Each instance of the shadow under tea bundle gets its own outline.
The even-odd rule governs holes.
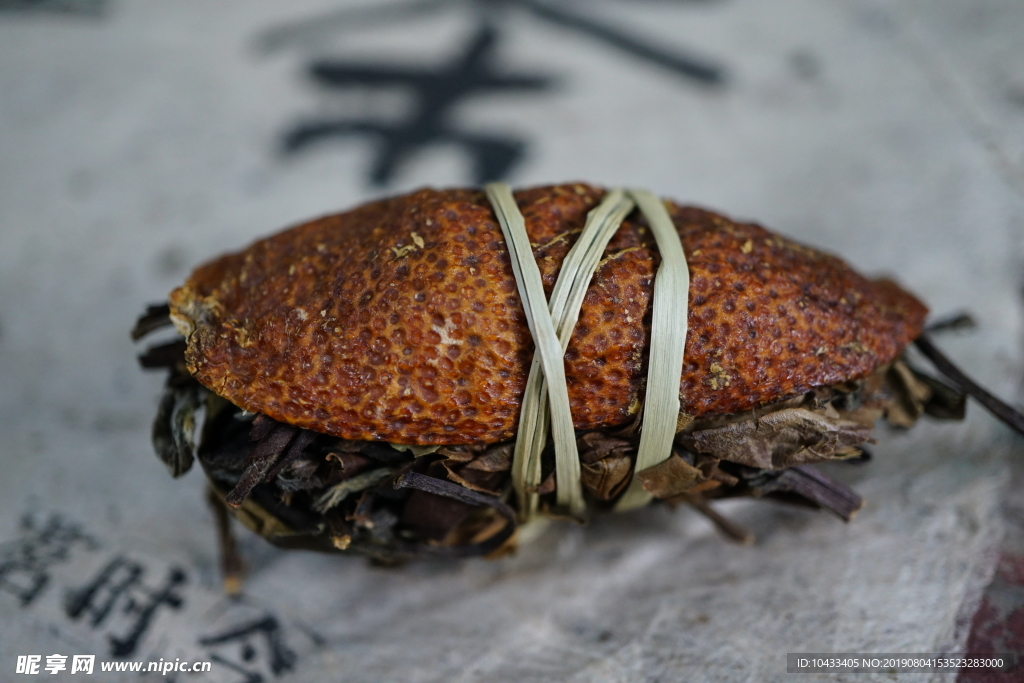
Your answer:
[[[1024,419],[959,373],[922,334],[927,309],[892,281],[865,279],[840,260],[748,223],[737,223],[710,211],[660,201],[644,191],[606,191],[578,183],[517,191],[496,183],[485,190],[421,190],[300,225],[200,266],[163,306],[152,306],[133,331],[135,339],[172,322],[184,338],[148,349],[141,364],[171,371],[152,431],[157,453],[176,477],[200,459],[218,511],[229,585],[237,587],[239,563],[232,550],[226,511],[278,546],[359,552],[386,563],[420,555],[492,555],[514,547],[521,526],[545,515],[583,519],[593,511],[629,509],[655,500],[691,504],[737,540],[750,540],[749,533],[714,512],[708,501],[737,495],[776,498],[826,509],[848,521],[862,504],[857,494],[812,466],[828,460],[863,461],[877,419],[908,428],[924,413],[944,419],[962,419],[968,392],[1021,431]],[[956,388],[919,371],[902,354],[913,341]],[[205,414],[197,445],[195,415]]]

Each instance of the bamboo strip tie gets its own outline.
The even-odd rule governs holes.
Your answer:
[[[669,458],[680,406],[679,389],[687,325],[688,269],[679,236],[661,200],[645,190],[612,190],[588,215],[584,230],[564,260],[549,302],[545,297],[539,269],[534,259],[524,221],[508,184],[493,183],[484,187],[508,246],[517,285],[536,348],[523,399],[512,468],[513,483],[518,499],[520,515],[527,522],[537,514],[541,476],[541,458],[550,429],[555,449],[556,503],[570,515],[581,519],[587,509],[582,490],[580,465],[568,396],[563,357],[579,315],[587,289],[608,243],[633,208],[638,206],[649,222],[663,260],[655,279],[650,359],[640,442],[634,473],[653,466]],[[615,509],[624,510],[646,504],[651,498],[634,477]]]

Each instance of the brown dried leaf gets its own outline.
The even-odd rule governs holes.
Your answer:
[[[830,511],[846,521],[850,521],[863,504],[861,497],[846,485],[829,477],[812,466],[805,465],[791,468],[780,472],[763,473],[748,481],[753,494],[757,496],[771,495],[775,496],[791,494],[807,502]]]
[[[401,520],[402,524],[415,530],[427,538],[440,542],[455,529],[475,511],[474,506],[458,500],[415,489],[410,495],[403,509]]]
[[[616,497],[629,482],[629,476],[632,466],[631,459],[627,456],[605,457],[595,462],[584,462],[581,466],[581,479],[585,490],[598,500],[607,501]]]
[[[538,488],[537,487],[536,493],[540,495],[546,495],[555,491],[556,487],[556,482],[555,473],[551,472],[544,480]]]
[[[599,432],[590,432],[580,437],[577,442],[581,463],[595,463],[605,458],[612,457],[617,458],[630,456],[634,449],[630,441],[612,436]]]
[[[803,408],[792,408],[774,412],[756,419],[691,433],[682,439],[688,448],[736,463],[763,469],[781,469],[797,465],[838,458],[837,451],[866,442],[870,439],[871,428],[860,423],[830,416]]]
[[[914,400],[923,404],[929,401],[932,395],[932,389],[925,383],[920,380],[907,364],[901,360],[897,360],[892,365],[892,370],[896,373],[908,392],[914,399]]]
[[[225,498],[227,504],[237,510],[255,486],[266,480],[268,474],[284,454],[289,445],[299,432],[298,428],[271,420],[260,420],[262,415],[255,418],[249,439],[256,442],[245,462],[245,469],[238,482]],[[257,441],[254,436],[260,437]]]
[[[685,492],[688,494],[697,494],[716,489],[722,486],[723,482],[716,480],[708,480],[696,484]]]
[[[693,423],[695,418],[693,416],[681,411],[677,417],[676,433],[683,431]]]
[[[338,505],[350,495],[380,484],[395,473],[395,468],[384,467],[366,472],[344,480],[338,484],[328,489],[315,500],[313,507],[317,512],[323,513]]]
[[[719,469],[720,460],[709,456],[705,454],[697,454],[694,464],[701,472],[704,479],[710,480],[728,486],[733,486],[739,483],[738,478]]]
[[[656,498],[661,499],[674,497],[683,494],[704,478],[700,469],[689,464],[682,458],[674,453],[668,459],[659,464],[640,472],[636,475],[644,489]]]
[[[455,446],[443,446],[438,449],[437,453],[444,456],[448,460],[458,462],[468,462],[474,459],[477,454],[474,449],[466,446],[457,445]]]
[[[924,406],[925,414],[938,419],[955,420],[961,420],[965,418],[966,410],[966,395],[936,379],[914,370],[914,374],[921,381],[929,385],[932,390],[932,396]]]
[[[913,371],[902,360],[896,360],[892,365],[885,378],[887,386],[892,394],[892,399],[886,404],[885,411],[886,419],[895,426],[905,428],[912,427],[924,413],[924,407],[932,397],[932,390],[930,386],[916,377]]]
[[[702,416],[694,419],[683,431],[679,436],[684,437],[688,434],[709,429],[715,429],[738,423],[750,421],[768,414],[792,408],[810,407],[806,405],[809,401],[808,394],[803,394],[785,400],[761,406],[749,411],[720,415]]]
[[[499,495],[508,479],[508,473],[511,468],[514,443],[508,443],[494,446],[477,455],[469,463],[465,462],[466,453],[455,451],[453,457],[447,457],[439,462],[446,472],[446,478],[472,490],[493,495]]]
[[[852,421],[862,425],[867,428],[872,429],[874,425],[885,413],[884,408],[864,405],[854,410],[840,413],[841,417],[846,420]]]
[[[441,461],[443,465],[449,480],[457,483],[469,489],[492,495],[499,495],[508,477],[505,472],[490,472],[472,469],[467,466],[458,467],[458,463],[452,463],[448,461]]]
[[[332,445],[332,450],[342,453],[361,453],[366,446],[365,442],[337,439]]]
[[[491,448],[475,458],[465,467],[466,469],[477,470],[485,472],[505,472],[511,469],[514,446],[514,442],[509,442]]]
[[[339,467],[346,477],[353,476],[373,465],[375,461],[359,453],[342,451],[343,452],[331,452],[326,455],[325,459],[329,462],[333,461],[338,463]]]
[[[753,533],[714,510],[703,497],[694,493],[684,493],[681,497],[682,501],[688,503],[710,520],[718,530],[733,540],[744,545],[752,545],[756,539]]]

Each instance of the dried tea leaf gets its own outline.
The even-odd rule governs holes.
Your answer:
[[[712,457],[705,454],[696,454],[692,464],[698,468],[706,479],[728,486],[734,486],[739,483],[739,479],[736,477],[719,469],[721,461],[717,458]]]
[[[621,493],[628,484],[633,465],[632,458],[635,448],[631,441],[595,431],[584,434],[578,438],[577,443],[580,453],[582,482],[584,487],[594,498],[604,501],[612,500]]]
[[[805,394],[769,404],[748,411],[719,415],[707,415],[696,418],[684,429],[680,436],[703,430],[718,428],[737,423],[746,422],[771,413],[792,408],[808,407],[809,396]]]
[[[600,501],[610,501],[622,493],[630,481],[630,474],[633,470],[633,455],[636,451],[636,447],[632,441],[610,435],[605,432],[593,431],[585,434],[576,440],[580,451],[581,473],[584,487],[590,495]]]
[[[514,444],[509,442],[491,448],[471,461],[465,468],[472,470],[478,470],[484,472],[505,472],[511,470]]]
[[[514,443],[506,443],[490,447],[467,463],[463,453],[456,453],[459,459],[445,458],[431,466],[431,472],[437,476],[444,476],[470,489],[491,495],[498,495],[503,490],[508,479],[508,473],[512,465]],[[439,463],[443,471],[435,469]]]
[[[967,395],[930,376],[913,369],[914,373],[918,380],[928,385],[932,391],[932,396],[924,406],[925,414],[938,419],[953,420],[961,420],[965,418],[966,412],[966,401]]]
[[[872,429],[857,422],[832,417],[803,408],[790,408],[765,415],[754,420],[730,424],[723,427],[698,431],[680,438],[693,451],[709,454],[721,459],[761,469],[783,469],[797,465],[838,458],[837,451],[869,441]]]
[[[958,312],[933,322],[926,326],[924,331],[930,334],[938,332],[955,331],[973,329],[977,327],[977,323],[969,313],[965,312]]]
[[[200,392],[193,385],[178,386],[174,381],[169,381],[165,387],[152,428],[152,442],[159,458],[168,468],[173,477],[181,476],[190,469],[194,461],[195,443],[195,413],[200,404]]]
[[[450,549],[460,555],[487,554],[497,549],[514,533],[516,526],[515,512],[497,497],[489,496],[465,489],[451,482],[407,470],[395,480],[395,489],[406,488],[416,489],[410,499],[403,519],[408,523],[422,524],[430,513],[428,509],[416,514],[409,514],[409,508],[415,498],[424,505],[438,509],[446,503],[455,505],[450,510],[451,517],[457,521],[438,524],[434,531],[438,539],[449,536],[458,524],[472,515],[475,508],[488,507],[506,520],[503,533],[486,535],[486,540],[470,546],[461,546]]]
[[[411,493],[403,510],[401,520],[402,525],[415,531],[417,535],[431,540],[436,543],[443,543],[445,539],[450,538],[457,529],[472,516],[477,509],[467,503],[427,492],[416,490]]]
[[[840,415],[843,419],[855,422],[867,428],[871,429],[875,424],[885,413],[884,407],[875,407],[863,405],[851,411],[840,411]]]
[[[385,507],[381,507],[373,510],[370,514],[370,522],[368,526],[372,543],[382,546],[390,544],[394,537],[393,528],[399,521],[399,516],[393,511]]]
[[[233,516],[247,528],[257,534],[269,540],[278,537],[286,537],[297,533],[293,527],[269,511],[251,498],[245,498],[240,507],[232,512]],[[213,493],[219,497],[224,493],[214,486]]]
[[[499,495],[507,478],[506,472],[490,472],[472,469],[467,466],[446,460],[441,462],[446,472],[447,478],[469,489],[492,495]]]
[[[966,394],[922,372],[908,363],[904,358],[893,363],[892,368],[886,376],[890,392],[896,396],[886,406],[887,412],[893,412],[896,422],[892,417],[888,420],[897,426],[904,427],[910,426],[908,415],[919,417],[923,413],[939,419],[964,419],[966,409]],[[910,410],[906,407],[908,403],[912,406]]]
[[[554,492],[556,488],[556,476],[555,472],[551,472],[536,489],[535,493],[542,496]]]
[[[832,407],[832,402],[837,392],[831,386],[813,387],[808,394],[808,407],[815,409],[824,409]]]
[[[338,453],[362,453],[366,445],[366,442],[346,440],[338,438],[333,441],[331,447],[332,450]]]
[[[301,456],[306,448],[313,442],[316,437],[316,433],[308,430],[301,430],[288,447],[287,452],[278,460],[270,471],[265,477],[264,481],[270,481],[274,479],[283,471],[285,467],[291,464]]]
[[[190,467],[192,463],[186,463],[183,468],[178,462],[178,455],[171,428],[171,420],[177,399],[175,390],[170,386],[165,386],[152,424],[151,439],[157,456],[168,468],[173,476],[178,476]]]
[[[390,444],[379,442],[363,441],[365,442],[355,442],[360,444],[359,452],[383,465],[390,466],[399,466],[408,462],[411,455],[394,449]]]
[[[346,499],[349,495],[380,484],[395,473],[396,468],[383,467],[366,472],[345,480],[329,489],[316,499],[313,505],[314,509],[321,514],[336,506]]]
[[[657,499],[664,499],[678,496],[686,492],[705,477],[700,469],[689,464],[675,452],[668,459],[652,467],[637,473],[636,478],[641,484],[644,490]]]
[[[698,494],[722,487],[722,482],[715,480],[707,480],[697,484],[687,491],[686,494]]]
[[[474,459],[478,454],[476,448],[463,445],[455,446],[441,446],[436,453],[443,456],[450,461],[463,462],[468,462]]]
[[[893,396],[892,400],[886,405],[886,419],[895,426],[905,428],[912,427],[924,413],[924,406],[932,398],[932,391],[929,385],[919,380],[908,366],[901,359],[893,362],[886,376],[886,383]]]
[[[345,478],[353,476],[373,465],[375,461],[357,452],[330,452],[325,457],[326,462],[336,462]]]
[[[267,437],[270,433],[279,423],[264,414],[257,414],[251,422],[250,433],[249,437],[250,441],[258,442]]]
[[[635,436],[639,431],[643,421],[643,403],[639,397],[634,397],[631,402],[628,409],[629,414],[632,415],[632,419],[622,427],[609,432],[610,435],[625,438],[630,438]]]
[[[934,365],[942,374],[956,384],[967,394],[973,397],[994,415],[1019,433],[1024,434],[1024,415],[996,397],[968,377],[947,358],[931,341],[927,335],[923,334],[914,342],[917,347]]]
[[[237,473],[243,470],[245,461],[252,449],[252,445],[248,438],[252,420],[238,419],[244,416],[237,407],[213,393],[207,392],[204,401],[204,420],[197,454],[207,471],[213,478],[226,484],[237,480]]]
[[[288,463],[277,476],[275,481],[278,488],[287,493],[292,493],[300,491],[309,491],[323,488],[325,484],[317,472],[321,463],[305,458]]]
[[[748,481],[752,491],[756,495],[794,494],[816,506],[829,510],[845,521],[850,521],[863,504],[861,497],[844,484],[831,478],[812,466],[804,465],[777,472],[763,472]]]
[[[138,356],[138,362],[143,369],[176,368],[184,365],[184,356],[187,346],[185,339],[179,339],[168,343],[149,347],[143,355]]]
[[[586,491],[599,500],[606,501],[614,499],[625,487],[629,482],[629,478],[632,468],[632,459],[627,456],[610,456],[591,462],[584,462],[581,467],[582,483]]]
[[[434,445],[422,446],[401,444],[389,443],[390,446],[396,450],[410,453],[415,457],[419,457],[437,452],[440,447],[439,445]]]
[[[163,327],[173,325],[170,316],[170,306],[166,303],[155,305],[148,305],[145,313],[137,321],[131,332],[131,337],[133,341],[137,341],[152,332]]]
[[[171,474],[177,476],[188,470],[192,465],[195,449],[195,413],[199,405],[198,392],[186,389],[178,393],[171,424],[174,444],[177,453],[176,468]]]
[[[612,457],[618,458],[623,457],[629,458],[635,449],[630,441],[612,436],[597,431],[585,434],[578,439],[577,443],[580,453],[580,459],[582,463],[594,463],[605,458]]]
[[[324,517],[325,531],[331,541],[332,546],[336,549],[342,551],[346,550],[351,546],[353,538],[353,530],[347,522],[338,515],[334,514],[330,514]]]
[[[273,468],[300,430],[296,427],[266,419],[271,425],[267,431],[264,422],[260,422],[259,417],[253,422],[253,434],[263,434],[262,438],[258,441],[245,461],[245,469],[239,481],[226,497],[225,502],[233,508],[237,509],[255,486],[265,481]]]
[[[486,541],[507,529],[509,523],[492,508],[479,507],[472,509],[470,514],[465,517],[456,525],[439,541],[439,545],[445,547],[454,547],[478,544]]]
[[[684,493],[678,498],[683,502],[688,503],[712,522],[718,530],[731,539],[743,545],[752,545],[756,539],[753,533],[714,510],[703,496],[695,493]]]

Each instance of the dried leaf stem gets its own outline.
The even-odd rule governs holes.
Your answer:
[[[514,511],[506,504],[496,497],[473,491],[450,481],[439,479],[407,470],[397,477],[394,483],[395,489],[408,488],[417,489],[428,493],[453,499],[474,506],[490,507],[506,520],[506,525],[503,531],[477,544],[447,549],[437,549],[448,551],[440,554],[450,554],[464,556],[485,555],[499,548],[512,534],[516,528],[516,516]]]
[[[995,416],[1019,433],[1024,434],[1024,416],[1019,412],[993,395],[969,378],[944,355],[931,341],[926,334],[922,334],[914,343],[918,348],[933,364],[938,370],[962,390],[977,400]]]
[[[145,314],[138,319],[131,332],[131,337],[133,341],[137,341],[155,330],[172,324],[170,317],[170,306],[166,303],[153,305],[148,306]]]

